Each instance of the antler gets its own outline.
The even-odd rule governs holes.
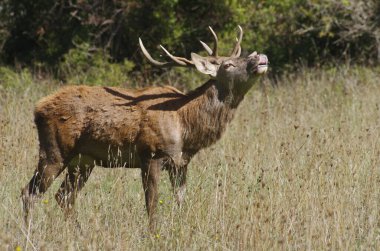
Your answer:
[[[218,58],[218,39],[216,34],[210,26],[209,25],[209,29],[212,34],[214,38],[214,46],[213,50],[205,43],[202,41],[200,41],[200,42],[205,49],[211,57],[212,56]],[[241,47],[240,45],[242,40],[243,34],[242,26],[238,25],[239,31],[239,38],[236,38],[236,42],[235,46],[232,51],[230,57],[239,57],[241,53]]]
[[[161,45],[160,46],[165,53],[173,62],[163,62],[153,59],[143,44],[141,38],[139,38],[139,44],[143,53],[148,60],[153,64],[160,67],[182,66],[183,67],[191,67],[195,66],[193,61],[182,57],[178,57],[173,55]],[[218,38],[216,34],[209,25],[209,29],[213,36],[214,40],[214,46],[212,50],[207,44],[202,41],[199,41],[205,49],[209,55],[208,60],[213,62],[219,65],[224,59],[228,57],[222,57],[218,56]],[[229,57],[234,57],[239,57],[241,53],[241,46],[240,46],[242,39],[243,35],[243,31],[240,25],[238,25],[239,31],[239,35],[236,39],[236,43]]]
[[[211,48],[206,44],[202,41],[200,41],[200,42],[205,49],[208,53],[211,56],[218,57],[218,38],[216,34],[211,27],[211,26],[208,27],[213,36],[214,40],[214,47],[212,51]]]
[[[160,67],[180,66],[185,67],[190,67],[194,66],[194,63],[190,60],[182,57],[178,57],[173,55],[168,51],[161,45],[160,44],[161,49],[165,52],[168,57],[174,61],[172,62],[161,62],[156,60],[152,58],[148,51],[146,49],[142,42],[141,38],[139,38],[139,44],[143,53],[148,60],[153,64]]]
[[[241,48],[240,44],[242,40],[243,34],[243,30],[241,26],[239,25],[238,24],[239,32],[239,38],[236,38],[236,43],[234,49],[233,49],[231,54],[230,57],[239,57],[241,53]]]

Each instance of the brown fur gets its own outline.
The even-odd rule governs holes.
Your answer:
[[[156,206],[158,198],[157,188],[161,169],[169,170],[170,178],[179,203],[182,201],[185,189],[187,166],[190,160],[199,150],[212,144],[220,138],[240,102],[256,78],[248,79],[250,75],[258,75],[251,69],[253,64],[257,66],[258,58],[237,59],[233,61],[239,68],[237,72],[229,73],[223,68],[218,73],[219,79],[211,80],[188,94],[184,94],[172,87],[154,87],[137,90],[129,90],[111,87],[68,86],[49,96],[42,99],[37,105],[35,111],[35,121],[40,141],[39,162],[34,175],[22,192],[26,218],[30,208],[32,198],[36,195],[45,192],[57,176],[67,167],[68,173],[56,195],[59,205],[68,212],[73,206],[77,192],[83,187],[95,165],[106,167],[122,167],[141,168],[143,185],[151,228],[154,228]]]

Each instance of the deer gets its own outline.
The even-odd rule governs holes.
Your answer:
[[[222,135],[245,95],[261,76],[267,72],[269,62],[266,55],[254,52],[245,57],[241,56],[242,27],[238,26],[239,30],[238,37],[229,56],[218,56],[218,37],[211,27],[208,27],[213,37],[213,50],[204,42],[200,42],[209,55],[203,56],[191,52],[191,59],[173,55],[161,45],[169,61],[159,61],[151,57],[140,37],[139,42],[142,53],[151,64],[160,67],[190,67],[211,77],[208,81],[194,90],[184,93],[171,86],[160,86],[137,89],[126,89],[118,87],[87,86],[83,85],[63,87],[55,93],[41,99],[36,105],[34,113],[39,142],[39,161],[32,177],[21,193],[23,204],[24,218],[27,219],[34,201],[42,196],[57,177],[65,170],[66,175],[55,196],[56,201],[66,214],[70,215],[74,211],[74,204],[79,191],[83,188],[95,166],[109,168],[120,167],[141,169],[141,176],[150,230],[155,230],[157,218],[158,186],[161,172],[167,170],[176,202],[181,205],[185,197],[187,172],[189,163],[196,153],[216,142]]]

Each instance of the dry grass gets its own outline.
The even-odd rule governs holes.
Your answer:
[[[139,170],[105,169],[97,168],[77,200],[78,219],[82,226],[82,232],[70,221],[66,220],[52,197],[61,182],[56,181],[50,190],[36,206],[29,226],[23,225],[20,198],[20,190],[31,176],[37,162],[37,142],[32,113],[35,101],[53,88],[43,84],[32,84],[28,87],[10,91],[0,90],[0,249],[9,251],[20,245],[23,249],[76,250],[177,249],[206,250],[329,249],[377,249],[380,245],[380,129],[380,100],[379,69],[343,69],[318,72],[307,71],[281,79],[274,88],[267,82],[251,92],[241,106],[236,118],[220,142],[197,155],[191,163],[186,201],[182,208],[178,208],[173,201],[167,176],[164,172],[160,188],[160,229],[155,236],[147,234],[147,221],[139,174]]]

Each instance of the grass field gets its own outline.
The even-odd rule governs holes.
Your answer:
[[[33,108],[36,100],[58,88],[43,81],[31,80],[18,74],[6,80],[15,82],[15,88],[0,88],[0,250],[35,250],[229,250],[306,249],[310,250],[333,249],[347,250],[360,249],[379,249],[380,242],[380,69],[350,68],[344,67],[337,70],[306,70],[284,76],[275,83],[266,79],[251,91],[241,105],[238,113],[221,141],[198,154],[190,164],[187,196],[184,205],[179,209],[173,201],[167,174],[163,173],[160,185],[159,229],[155,235],[148,235],[144,200],[139,170],[96,168],[86,186],[79,195],[76,205],[81,231],[70,220],[66,221],[54,198],[61,180],[61,176],[36,205],[29,225],[23,224],[20,192],[31,176],[37,163],[38,142],[33,120]]]

